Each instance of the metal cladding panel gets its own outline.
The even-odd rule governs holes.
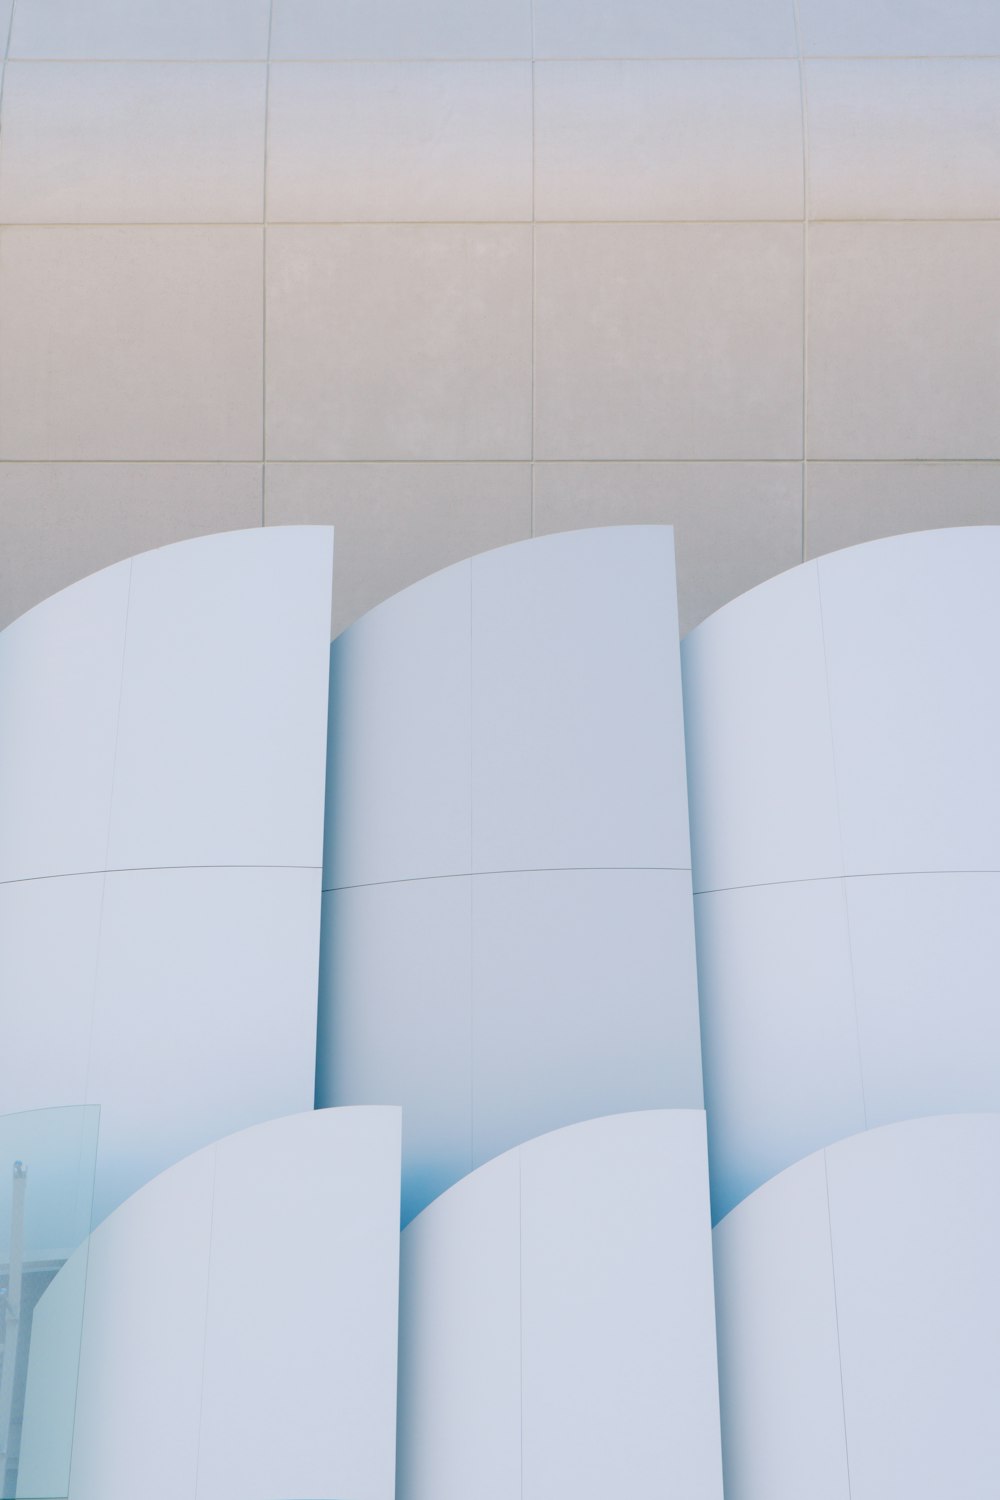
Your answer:
[[[329,528],[283,527],[227,533],[156,550],[133,559],[108,854],[109,868],[209,865],[314,866],[321,864],[327,698],[326,675],[332,564],[332,532]]]
[[[566,1494],[593,1500],[613,1492],[651,1498],[677,1489],[694,1500],[719,1500],[722,1495],[711,1249],[703,1114],[699,1111],[651,1111],[596,1119],[534,1140],[474,1171],[419,1215],[402,1234],[399,1500],[458,1500],[473,1493],[506,1500]]]
[[[714,1219],[718,1220],[760,1184],[827,1143],[864,1129],[867,1122],[851,945],[844,882],[823,880],[740,888],[696,895],[695,904],[703,1056]]]
[[[501,548],[412,586],[346,631],[333,645],[317,1094],[324,1105],[404,1099],[404,1222],[468,1169],[540,1132],[618,1110],[702,1106],[673,545],[670,528],[632,525],[546,537]]]
[[[805,565],[730,604],[687,637],[683,652],[705,1065],[715,1213],[720,1214],[795,1157],[866,1126],[958,1108],[1000,1109],[1000,1044],[989,976],[995,967],[997,872],[1000,867],[1000,790],[995,772],[1000,713],[995,664],[1000,644],[1000,527],[974,527],[912,534],[855,547]]]
[[[471,563],[465,561],[405,590],[368,613],[333,642],[330,653],[330,724],[327,769],[327,818],[323,885],[329,889],[468,871],[471,835],[470,634]]]
[[[81,581],[37,606],[0,633],[0,708],[4,730],[0,740],[0,878],[3,882],[102,870],[106,862],[131,564],[122,563]]]
[[[332,538],[329,528],[289,527],[231,533],[180,543],[117,565],[62,592],[0,633],[0,927],[5,1029],[14,1061],[0,1090],[0,1110],[95,1102],[104,1108],[97,1174],[97,1214],[106,1213],[156,1172],[222,1134],[312,1104],[314,1085]]]
[[[826,1149],[784,1173],[740,1204],[715,1230],[721,1391],[727,1495],[791,1500],[806,1493],[827,1500],[883,1500],[886,1495],[932,1500],[944,1493],[969,1499],[993,1492],[1000,1469],[1000,1443],[995,1416],[1000,1393],[1000,1301],[995,1272],[1000,1245],[1000,1115],[964,1115],[916,1120],[866,1132]]]
[[[533,869],[605,867],[690,869],[690,858],[672,529],[665,527],[621,527],[578,531],[517,544],[478,556],[472,563],[472,866],[476,872]]]
[[[359,1496],[359,1500],[391,1500],[394,1488],[398,1290],[399,1112],[394,1107],[314,1112],[270,1122],[207,1147],[155,1179],[108,1218],[91,1236],[70,1495],[78,1500],[272,1500],[276,1494]]]

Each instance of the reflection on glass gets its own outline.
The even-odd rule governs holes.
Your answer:
[[[0,1500],[59,1500],[67,1495],[82,1325],[88,1238],[91,1226],[99,1112],[95,1105],[0,1116]]]

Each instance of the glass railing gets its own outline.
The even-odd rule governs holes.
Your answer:
[[[0,1500],[65,1500],[68,1494],[99,1121],[96,1105],[50,1109],[0,1116]]]

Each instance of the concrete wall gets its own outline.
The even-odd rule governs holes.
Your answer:
[[[339,533],[334,630],[389,594],[446,563],[527,535],[604,522],[665,521],[677,527],[682,630],[744,589],[804,558],[862,539],[916,527],[1000,519],[1000,22],[995,6],[964,0],[940,8],[897,0],[626,0],[611,7],[592,0],[177,0],[0,0],[0,46],[5,41],[0,142],[0,622],[100,566],[173,538],[258,523],[335,522]]]

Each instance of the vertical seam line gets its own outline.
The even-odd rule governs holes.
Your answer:
[[[214,1240],[214,1217],[216,1201],[218,1150],[218,1144],[212,1149],[212,1181],[208,1233],[208,1262],[206,1278],[205,1311],[199,1379],[199,1403],[197,1436],[195,1454],[194,1500],[198,1500],[200,1481],[200,1467],[204,1406],[205,1374],[210,1314],[210,1305]]]
[[[843,1366],[836,1271],[834,1252],[828,1164],[828,1151],[824,1148],[823,1156],[831,1272],[839,1380],[840,1386],[848,1500],[851,1496],[851,1480],[845,1394],[844,1389]]]
[[[518,1287],[519,1309],[518,1327],[519,1335],[519,1471],[521,1500],[524,1494],[524,1445],[523,1438],[524,1416],[523,1345],[523,1234],[522,1230],[523,1218],[523,1202],[522,1169],[523,1148],[518,1148]]]
[[[856,977],[847,888],[848,879],[844,849],[842,813],[829,677],[829,666],[822,590],[821,563],[816,561],[815,570],[823,660],[823,672],[829,734],[840,870],[839,879],[842,892],[856,1042],[864,1129],[868,1129],[867,1107]]]

